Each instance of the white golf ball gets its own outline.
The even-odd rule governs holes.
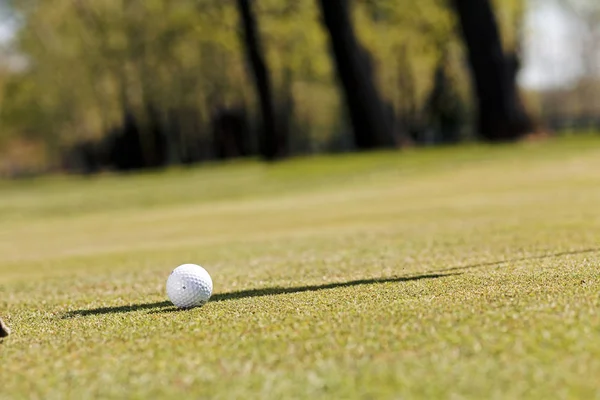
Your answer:
[[[174,269],[169,276],[167,280],[166,287],[167,295],[172,303],[179,308],[190,308],[204,305],[212,295],[213,285],[212,280],[208,272],[201,266],[194,264],[183,264]]]

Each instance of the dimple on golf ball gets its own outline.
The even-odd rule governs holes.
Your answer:
[[[208,301],[212,294],[213,286],[212,280],[208,272],[201,266],[194,264],[183,264],[174,269],[168,277],[166,285],[167,296],[174,305],[179,308],[189,308],[202,306]]]

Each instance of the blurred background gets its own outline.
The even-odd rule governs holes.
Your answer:
[[[415,146],[436,146],[475,141],[505,142],[569,131],[580,132],[600,130],[600,1],[594,0],[72,0],[0,0],[0,177],[19,177],[58,172],[91,174],[106,171],[122,171],[250,157],[272,161],[300,155]]]

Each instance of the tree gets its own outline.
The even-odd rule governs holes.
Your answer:
[[[368,53],[357,40],[350,14],[350,5],[348,0],[317,0],[320,5],[323,23],[329,35],[330,45],[338,72],[340,82],[344,92],[346,103],[353,129],[355,146],[359,149],[369,149],[393,145],[393,138],[391,126],[391,116],[375,85],[370,58]]]
[[[479,135],[484,139],[491,142],[512,141],[520,138],[531,131],[532,124],[520,99],[516,82],[516,71],[518,67],[518,59],[513,55],[507,57],[503,51],[497,22],[489,0],[452,0],[451,4],[457,15],[460,23],[460,29],[468,54],[472,78],[478,103],[478,118],[477,123]]]
[[[243,34],[246,53],[248,61],[252,69],[254,82],[260,105],[262,117],[262,134],[260,138],[260,150],[264,159],[269,160],[277,159],[283,155],[283,147],[282,138],[278,134],[275,119],[275,115],[270,72],[265,61],[256,18],[252,6],[252,0],[237,0],[237,5],[243,27]]]

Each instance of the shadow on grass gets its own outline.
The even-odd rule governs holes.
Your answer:
[[[460,266],[446,268],[433,271],[429,273],[445,273],[465,270],[499,266],[501,265],[526,261],[540,260],[544,259],[560,257],[568,255],[577,255],[591,253],[596,253],[600,252],[600,247],[598,248],[592,248],[568,251],[557,252],[548,254],[513,258],[497,261],[489,262]]]
[[[149,303],[126,305],[127,306],[104,307],[92,309],[69,311],[63,315],[63,319],[67,319],[79,316],[99,315],[106,314],[126,313],[131,312],[143,310],[164,308],[172,305],[172,303],[168,301],[163,301],[159,302]]]
[[[397,277],[365,279],[317,285],[312,285],[296,287],[272,287],[268,288],[244,290],[225,293],[219,293],[212,296],[210,302],[218,302],[246,298],[316,291],[346,287],[381,283],[398,282],[405,282],[426,279],[431,279],[447,277],[455,275],[460,275],[460,273],[432,274],[427,274]],[[97,315],[119,313],[124,313],[145,310],[152,310],[153,313],[180,311],[180,309],[173,307],[171,302],[167,301],[147,303],[113,307],[105,307],[93,309],[70,311],[62,317],[66,319],[81,316]]]
[[[253,289],[216,294],[211,297],[210,302],[216,302],[255,297],[316,291],[361,285],[391,282],[403,282],[447,277],[461,274],[465,270],[499,266],[505,264],[551,258],[572,255],[600,252],[600,248],[590,248],[578,250],[558,252],[549,254],[516,258],[445,268],[432,271],[419,275],[412,275],[397,277],[365,279],[334,283],[286,288],[280,287]],[[84,316],[131,312],[143,310],[151,310],[150,313],[176,312],[180,310],[172,306],[172,302],[166,301],[114,307],[106,307],[93,309],[72,311],[65,314],[62,318],[71,318],[79,316]]]

